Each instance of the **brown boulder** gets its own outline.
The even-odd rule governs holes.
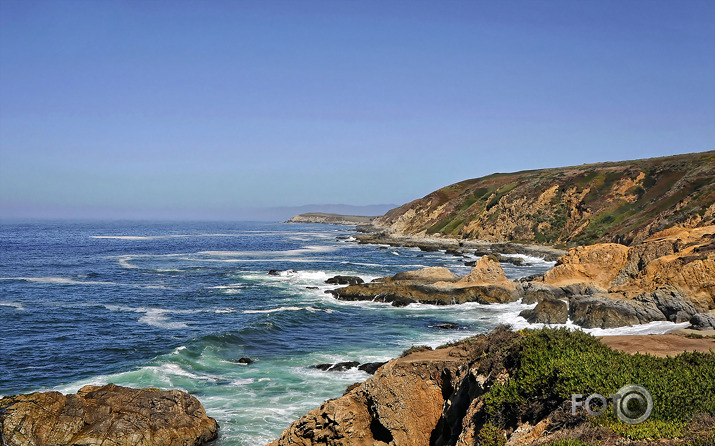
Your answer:
[[[13,396],[0,399],[0,423],[3,446],[80,445],[145,446],[198,446],[217,438],[218,425],[215,420],[207,416],[200,402],[189,394],[179,391],[161,391],[157,389],[135,389],[108,384],[104,386],[85,386],[74,395],[64,395],[58,392],[47,392]]]
[[[457,282],[457,286],[495,285],[502,286],[511,289],[515,288],[514,283],[507,278],[499,262],[493,259],[489,256],[484,256],[476,262],[474,267],[467,276],[464,277]]]

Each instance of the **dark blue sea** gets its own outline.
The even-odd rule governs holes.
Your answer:
[[[185,390],[196,396],[221,426],[219,446],[265,444],[279,435],[293,420],[330,398],[340,397],[347,386],[370,377],[363,371],[325,372],[311,367],[316,364],[344,361],[370,362],[391,359],[414,344],[436,345],[484,332],[505,321],[519,328],[529,325],[517,313],[528,306],[520,304],[436,306],[414,304],[399,309],[383,303],[338,301],[324,292],[334,287],[323,282],[334,275],[356,275],[368,280],[426,266],[445,266],[461,276],[469,271],[464,259],[440,252],[427,253],[415,248],[387,248],[355,243],[353,228],[328,225],[269,223],[47,222],[1,222],[0,231],[0,395],[49,390],[72,392],[87,384],[114,383],[127,386]],[[526,266],[502,265],[511,279],[546,271],[553,263],[528,256]],[[448,330],[437,328],[443,322],[457,323],[460,328]],[[245,356],[255,361],[247,366],[237,361]],[[645,330],[663,331],[661,326],[649,325]],[[279,275],[269,275],[268,270],[280,270]]]

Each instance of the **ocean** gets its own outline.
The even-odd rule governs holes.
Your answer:
[[[262,445],[278,437],[291,422],[328,399],[341,396],[347,386],[371,376],[355,368],[341,373],[317,370],[315,364],[349,361],[369,362],[386,361],[414,345],[437,345],[489,331],[502,322],[521,329],[530,325],[517,314],[529,306],[521,304],[433,306],[414,304],[399,309],[384,303],[339,301],[324,292],[335,287],[324,282],[335,275],[355,275],[367,280],[430,266],[445,266],[460,276],[469,273],[464,258],[437,252],[423,252],[418,249],[356,244],[352,227],[313,224],[194,222],[32,222],[0,222],[0,395],[52,390],[71,394],[84,385],[113,383],[125,386],[184,390],[196,396],[221,426],[217,446]],[[526,256],[526,266],[502,265],[508,277],[513,279],[547,271],[554,263]],[[589,330],[595,334],[660,333],[680,325],[659,322],[614,330]],[[251,358],[252,364],[240,364],[240,358]],[[456,324],[457,328],[442,329],[444,323]]]

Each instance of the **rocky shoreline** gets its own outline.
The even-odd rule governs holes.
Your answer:
[[[359,243],[366,244],[386,245],[397,247],[415,247],[427,252],[444,251],[453,254],[461,254],[479,252],[486,254],[520,254],[543,258],[545,260],[554,261],[567,252],[565,250],[543,245],[511,243],[497,243],[480,240],[463,240],[435,235],[408,235],[391,232],[381,227],[373,225],[364,225],[356,227],[360,233],[355,236]]]
[[[512,281],[507,279],[494,252],[510,246],[512,252],[544,253],[545,248],[523,247],[516,245],[492,245],[487,248],[481,243],[411,237],[397,238],[389,235],[372,233],[359,236],[360,243],[390,243],[394,245],[418,247],[425,250],[445,249],[457,255],[477,249],[484,255],[466,277],[459,278],[445,268],[429,268],[377,279],[369,283],[355,283],[329,291],[336,299],[389,302],[396,307],[417,303],[441,305],[475,302],[484,304],[520,301],[537,306],[520,314],[531,323],[564,324],[568,321],[585,328],[611,328],[641,324],[655,321],[690,322],[692,330],[715,330],[715,225],[698,228],[672,228],[655,234],[639,244],[629,247],[620,244],[606,243],[572,248],[559,257],[555,267],[541,276]],[[548,249],[553,256],[558,252]]]
[[[669,228],[631,246],[609,243],[575,247],[564,252],[548,248],[417,236],[400,236],[368,227],[357,237],[359,242],[416,247],[426,251],[443,250],[459,255],[474,249],[484,254],[467,276],[459,278],[445,268],[436,267],[406,272],[365,283],[356,277],[344,287],[329,291],[337,299],[391,302],[395,307],[416,303],[443,305],[476,302],[485,304],[517,301],[536,305],[520,314],[531,323],[563,324],[569,321],[584,328],[610,328],[641,324],[653,321],[690,322],[690,333],[641,336],[617,336],[600,338],[600,342],[624,354],[652,354],[648,368],[662,368],[662,380],[668,374],[678,381],[681,367],[690,368],[691,356],[676,356],[683,366],[656,362],[657,357],[672,357],[691,350],[706,355],[696,361],[715,361],[715,229],[714,225],[696,228]],[[583,444],[651,444],[653,438],[669,437],[668,444],[689,444],[694,439],[715,444],[715,401],[711,396],[703,403],[708,407],[694,407],[673,432],[621,435],[624,429],[604,427],[568,412],[566,395],[533,396],[494,415],[492,391],[538,374],[534,369],[523,375],[517,371],[523,347],[512,347],[533,335],[503,327],[490,334],[470,338],[434,351],[420,347],[380,367],[372,379],[350,386],[341,398],[330,400],[293,423],[271,446],[332,444],[337,445],[465,445],[480,444],[519,445],[547,445],[577,439]],[[557,265],[542,276],[512,282],[505,277],[496,254],[505,249],[510,253],[550,256]],[[583,356],[584,344],[590,344],[594,354],[580,357],[575,367],[603,354],[584,333],[556,331],[564,344],[539,359],[547,362],[550,355],[571,357],[568,348],[576,348]],[[550,331],[537,330],[537,349],[549,346]],[[693,386],[699,393],[714,382],[715,376]],[[662,384],[660,374],[650,375],[654,386]],[[660,399],[672,399],[667,385]],[[549,375],[550,387],[562,381]],[[595,373],[590,368],[588,374],[567,375],[571,379]],[[601,372],[612,377],[614,368]],[[557,366],[557,373],[564,373],[563,366]],[[615,360],[621,366],[625,358]]]
[[[548,445],[567,440],[580,442],[555,444],[650,445],[653,438],[638,442],[639,431],[634,428],[630,439],[611,429],[594,423],[582,413],[572,414],[567,392],[584,392],[589,378],[577,375],[568,389],[560,392],[553,387],[569,378],[568,366],[583,367],[582,362],[590,359],[604,362],[641,364],[640,358],[613,351],[589,335],[565,330],[537,330],[533,332],[513,332],[507,327],[500,327],[488,335],[481,335],[433,350],[429,348],[414,348],[379,368],[372,378],[349,387],[343,396],[326,402],[294,422],[270,446],[304,445],[453,445],[464,446],[477,444],[500,445]],[[641,352],[650,352],[648,345],[656,345],[655,352],[673,354],[692,349],[708,352],[699,356],[680,355],[675,360],[684,365],[696,360],[704,376],[680,384],[685,388],[692,388],[707,392],[714,386],[715,339],[688,339],[673,335],[653,335],[648,337],[653,343],[644,344],[642,337],[622,336],[613,344],[616,349],[626,351],[635,347]],[[711,395],[701,407],[692,406],[678,409],[673,414],[689,421],[677,424],[679,439],[670,440],[667,444],[686,444],[695,439],[715,441],[715,419],[710,411],[715,404]],[[680,373],[677,365],[666,359],[647,357],[649,370],[660,370],[665,381],[677,380]],[[658,412],[665,416],[666,397],[654,389]],[[608,363],[590,373],[614,377],[613,366]],[[534,387],[521,384],[541,376],[550,380]],[[613,383],[618,386],[634,377],[622,376]],[[521,370],[528,362],[530,371],[525,375]],[[605,392],[600,386],[590,389]],[[512,388],[513,394],[501,390]]]

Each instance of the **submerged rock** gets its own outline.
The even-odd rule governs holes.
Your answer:
[[[58,392],[47,392],[13,396],[0,399],[0,420],[2,442],[3,446],[52,445],[94,445],[131,446],[168,446],[201,445],[217,438],[218,425],[214,419],[207,416],[200,402],[189,394],[179,391],[163,391],[156,389],[135,389],[108,384],[104,386],[85,386],[74,395],[64,395]]]
[[[443,330],[457,330],[455,329],[465,328],[461,325],[456,323],[448,322],[445,322],[436,324],[428,326],[431,328],[435,328]]]

